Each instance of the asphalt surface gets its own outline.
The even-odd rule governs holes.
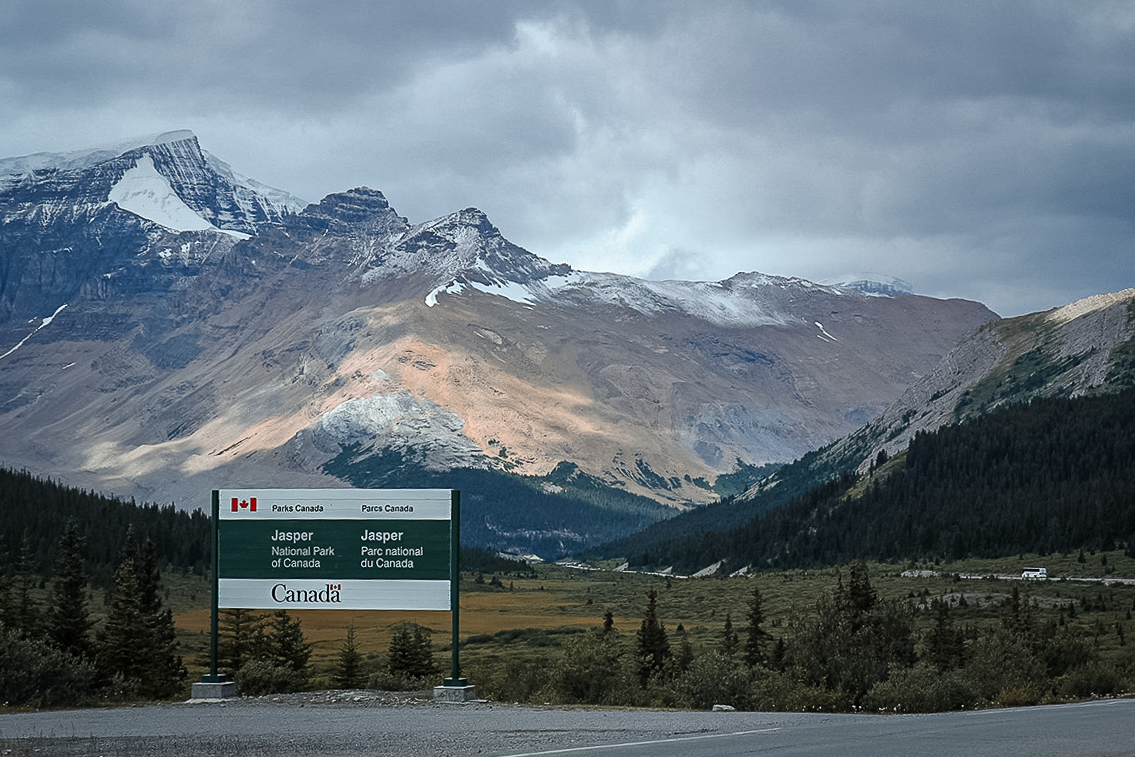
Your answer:
[[[426,699],[400,698],[368,692],[337,692],[297,697],[256,698],[216,702],[0,715],[0,755],[88,755],[148,757],[179,755],[244,755],[262,757],[317,755],[350,756],[490,755],[515,757],[545,755],[612,755],[619,757],[718,757],[729,755],[834,755],[850,757],[966,755],[972,757],[1084,755],[1090,757],[1135,755],[1135,699],[1103,700],[1063,705],[927,715],[869,715],[536,708],[485,703],[436,704]]]

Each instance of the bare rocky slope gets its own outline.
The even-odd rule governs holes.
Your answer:
[[[425,470],[479,468],[542,476],[564,461],[610,486],[676,505],[710,501],[714,477],[743,463],[784,462],[843,436],[878,416],[912,384],[930,373],[961,337],[996,316],[978,302],[881,295],[746,272],[721,282],[654,282],[555,265],[507,241],[481,212],[471,208],[418,225],[398,216],[380,192],[360,187],[303,208],[285,195],[239,178],[183,131],[119,152],[0,163],[0,463],[90,489],[189,507],[205,505],[209,489],[225,486],[342,486],[323,466],[348,449],[357,459],[394,452]]]
[[[933,431],[944,425],[963,422],[1007,405],[1047,397],[1078,397],[1092,394],[1116,392],[1135,386],[1135,288],[1097,295],[1052,310],[988,322],[963,339],[931,372],[908,388],[892,406],[870,423],[792,466],[784,468],[748,492],[746,499],[756,500],[788,478],[819,481],[841,470],[866,471],[877,459],[892,457],[906,448],[917,433]]]
[[[701,534],[732,530],[849,471],[868,472],[882,463],[882,475],[897,462],[917,434],[936,430],[948,424],[963,423],[1005,406],[1042,398],[1069,398],[1115,393],[1135,387],[1135,289],[1090,297],[1053,310],[988,322],[961,340],[931,372],[915,383],[880,416],[850,434],[781,467],[731,501],[690,511],[629,536],[596,547],[591,553],[597,557],[621,557],[631,554],[677,554]]]

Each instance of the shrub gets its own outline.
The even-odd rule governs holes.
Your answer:
[[[752,709],[764,711],[809,712],[830,712],[850,710],[850,702],[838,692],[817,686],[811,686],[800,683],[786,673],[775,671],[761,671],[754,684],[749,696]]]
[[[553,698],[559,702],[571,704],[612,704],[623,705],[634,704],[640,691],[637,678],[637,665],[631,660],[634,670],[628,673],[627,655],[616,631],[596,630],[572,639],[552,667],[550,681]]]
[[[93,663],[51,646],[39,639],[23,638],[19,634],[0,625],[0,700],[14,706],[55,707],[78,705],[88,700],[94,691],[95,669]]]
[[[1059,691],[1064,695],[1077,698],[1085,698],[1093,696],[1105,696],[1117,693],[1124,687],[1119,671],[1112,667],[1097,661],[1073,669],[1063,676],[1058,682]]]
[[[545,687],[548,683],[548,677],[545,667],[525,660],[508,660],[502,665],[491,666],[483,665],[469,671],[471,680],[476,680],[478,692],[489,699],[502,702],[530,703],[547,701],[548,697]]]
[[[1004,688],[998,694],[994,700],[995,704],[1002,707],[1019,707],[1035,705],[1041,701],[1042,693],[1039,684],[1032,682],[1029,682]]]
[[[714,651],[695,658],[687,671],[678,677],[673,684],[676,705],[698,709],[708,709],[717,704],[729,705],[739,709],[749,709],[752,704],[751,690],[753,686],[752,669],[738,664],[734,658],[719,651]]]
[[[437,675],[415,676],[390,672],[387,668],[372,674],[368,679],[367,688],[382,691],[418,691],[429,690],[440,683]]]
[[[291,667],[277,664],[264,660],[253,660],[244,664],[237,673],[236,681],[238,688],[242,694],[253,696],[282,693],[290,693],[303,690],[307,676]]]
[[[1044,665],[1033,654],[1024,636],[1003,630],[999,630],[974,640],[969,651],[969,660],[962,672],[973,689],[977,699],[992,702],[1006,706],[1013,706],[1023,700],[1039,701],[1047,678]]]
[[[891,712],[941,712],[961,709],[975,700],[975,693],[968,677],[957,671],[939,672],[933,664],[921,662],[910,668],[893,668],[887,680],[877,683],[870,689],[863,702],[864,709]]]

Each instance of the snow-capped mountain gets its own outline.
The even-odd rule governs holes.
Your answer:
[[[914,294],[914,288],[910,283],[896,277],[884,274],[874,273],[850,273],[840,276],[824,279],[823,283],[829,286],[853,289],[869,294],[873,294],[885,296],[897,296]]]
[[[745,272],[719,282],[654,281],[581,271],[542,258],[509,242],[481,211],[472,208],[416,224],[397,214],[382,193],[365,187],[335,194],[308,206],[242,178],[203,151],[190,133],[176,132],[115,150],[0,160],[0,462],[85,487],[196,507],[218,485],[328,486],[350,465],[353,484],[396,459],[430,472],[462,467],[544,477],[569,469],[612,487],[677,505],[710,501],[713,478],[744,463],[783,462],[844,435],[877,416],[911,384],[927,374],[964,334],[996,316],[978,302],[870,295],[853,288]],[[549,522],[557,533],[571,524]]]
[[[246,234],[254,232],[258,226],[303,209],[307,203],[285,192],[236,174],[229,165],[201,149],[196,136],[189,130],[178,130],[109,146],[65,153],[44,153],[0,160],[0,193],[17,195],[24,203],[51,207],[53,199],[95,205],[110,202],[141,217],[175,231],[215,229]],[[31,191],[30,195],[18,191],[22,188]]]
[[[204,259],[217,254],[262,228],[302,209],[304,203],[287,194],[241,178],[224,163],[202,151],[195,136],[189,131],[177,131],[117,146],[60,154],[44,154],[0,160],[0,239],[7,268],[0,279],[0,329],[4,320],[41,317],[46,306],[53,308],[97,291],[110,298],[133,288],[171,285]],[[165,269],[164,274],[135,275],[146,262]]]

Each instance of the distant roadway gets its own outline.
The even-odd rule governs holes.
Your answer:
[[[347,698],[331,703],[258,699],[0,715],[0,755],[129,755],[133,757],[168,757],[178,755],[239,755],[251,757],[298,757],[302,755],[412,757],[427,755],[522,757],[611,755],[615,757],[724,757],[732,755],[770,755],[860,757],[898,756],[919,757],[1026,755],[1030,757],[1129,757],[1135,753],[1135,699],[1113,699],[1061,705],[923,715],[870,715],[538,708],[483,703],[375,705]]]

